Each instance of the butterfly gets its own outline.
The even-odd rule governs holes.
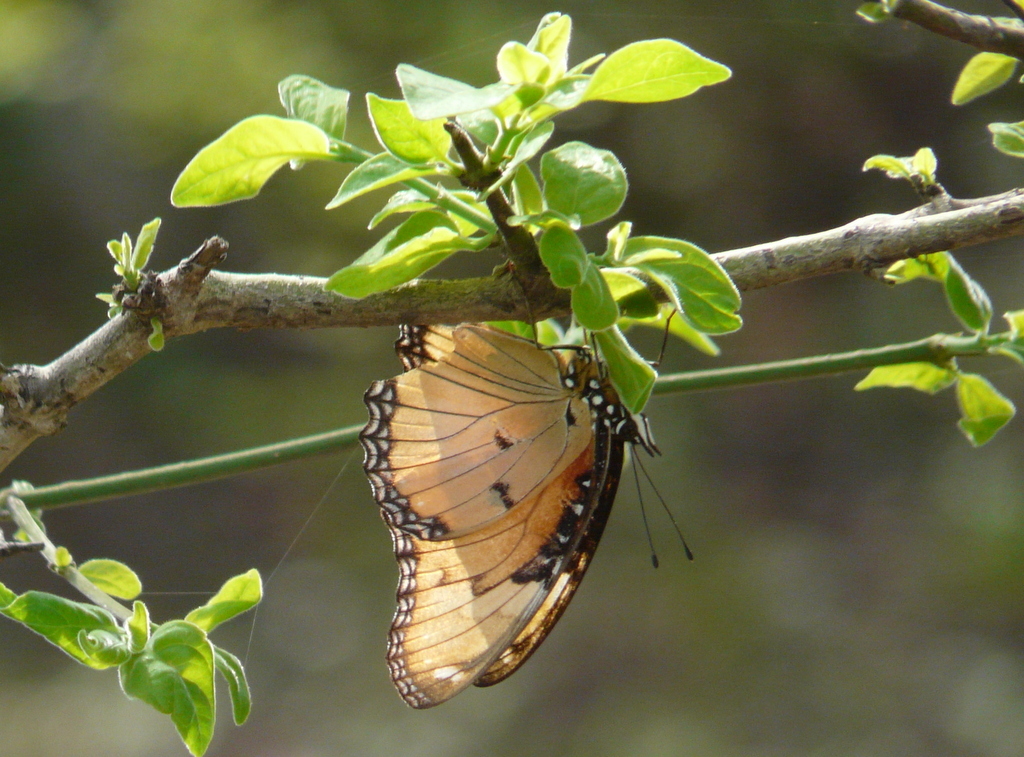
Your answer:
[[[396,610],[389,636],[387,659],[393,681],[403,699],[414,708],[427,708],[444,702],[472,684],[488,687],[510,676],[535,651],[563,613],[583,577],[606,524],[619,481],[627,442],[656,454],[646,417],[624,409],[601,363],[588,348],[542,349],[530,341],[485,325],[465,324],[455,327],[403,326],[395,348],[406,372],[394,378],[374,382],[364,395],[370,419],[359,436],[365,452],[364,469],[391,535],[400,571]]]

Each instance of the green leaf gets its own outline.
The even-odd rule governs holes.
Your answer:
[[[884,171],[889,178],[909,180],[912,171],[908,160],[888,155],[880,155],[873,156],[866,160],[862,168],[864,172],[872,169]]]
[[[936,179],[937,165],[937,159],[933,151],[927,147],[923,147],[918,150],[911,160],[911,168],[914,173],[922,177],[927,186],[933,185]]]
[[[502,177],[487,190],[488,193],[510,180],[519,167],[525,164],[539,152],[551,136],[554,129],[554,123],[547,122],[524,133],[523,138],[516,143],[511,160],[502,168]]]
[[[502,123],[490,109],[484,109],[460,115],[457,120],[470,134],[485,145],[494,145],[503,129]]]
[[[143,226],[138,236],[130,264],[131,268],[137,271],[141,271],[147,264],[151,255],[159,230],[161,223],[161,219],[157,217]]]
[[[861,391],[878,387],[906,387],[933,394],[952,385],[958,376],[955,370],[944,368],[928,362],[913,362],[874,367],[865,378],[855,385],[854,390]]]
[[[215,595],[204,605],[190,612],[185,619],[208,633],[222,623],[250,609],[262,599],[262,584],[260,575],[257,570],[253,569],[245,573],[229,579]]]
[[[437,173],[437,168],[433,166],[413,166],[395,157],[389,153],[380,153],[357,166],[347,175],[335,197],[327,204],[326,209],[333,209],[365,193],[396,183]]]
[[[606,236],[607,240],[606,255],[610,260],[617,262],[621,262],[625,253],[626,244],[632,232],[632,222],[623,221],[618,223],[607,232]]]
[[[75,602],[42,592],[30,591],[21,595],[0,610],[2,614],[20,622],[58,647],[79,662],[96,669],[110,667],[106,663],[92,658],[83,650],[78,641],[80,631],[87,632],[101,630],[116,634],[121,632],[115,618],[106,610],[95,606]]]
[[[992,316],[992,305],[987,294],[981,286],[967,274],[953,257],[948,257],[949,269],[945,281],[945,289],[948,303],[952,311],[966,327],[978,333],[987,332]]]
[[[164,347],[165,341],[162,321],[155,316],[150,319],[151,332],[147,339],[149,347],[155,352],[161,351]]]
[[[666,39],[657,39],[633,43],[614,52],[605,59],[595,71],[583,99],[638,103],[659,102],[685,97],[702,87],[726,80],[732,74],[728,68],[702,56],[677,41]]]
[[[592,331],[597,331],[608,328],[614,325],[619,315],[618,307],[606,281],[597,266],[590,265],[585,268],[582,281],[572,288],[571,303],[574,316],[581,326]]]
[[[413,215],[389,233],[353,263],[335,273],[328,280],[324,288],[349,297],[359,298],[397,286],[418,276],[440,262],[450,254],[469,245],[469,241],[460,236],[455,225],[448,216],[434,211],[423,211]]]
[[[497,57],[497,66],[500,78],[505,83],[515,85],[526,83],[546,84],[551,76],[551,65],[547,57],[543,53],[535,52],[519,42],[507,42],[501,48]]]
[[[997,122],[989,124],[988,128],[993,135],[993,144],[995,148],[1002,152],[1015,157],[1024,157],[1024,122],[1016,123],[1001,123]]]
[[[516,171],[512,182],[513,198],[514,207],[517,215],[529,215],[543,212],[544,208],[542,192],[539,184],[530,166],[520,165]]]
[[[247,719],[251,710],[251,695],[243,667],[239,659],[225,650],[214,645],[214,658],[216,668],[225,679],[228,685],[232,708],[233,721],[237,725],[242,725]]]
[[[545,230],[541,237],[538,246],[541,259],[550,274],[552,283],[561,288],[568,288],[576,286],[582,282],[587,271],[592,265],[586,250],[576,234],[564,225],[554,225]]]
[[[498,83],[478,89],[459,81],[431,73],[407,64],[397,66],[396,74],[404,97],[415,117],[425,121],[437,118],[446,118],[494,107],[500,104],[515,89],[508,84]]]
[[[1024,332],[1024,310],[1017,310],[1004,313],[1004,318],[1007,322],[1010,328],[1010,339],[1017,340]]]
[[[142,601],[135,601],[133,604],[133,616],[127,620],[126,629],[129,635],[132,653],[142,652],[149,640],[150,636],[150,615],[147,607]]]
[[[447,162],[452,138],[444,128],[445,119],[441,118],[424,121],[415,118],[404,100],[392,100],[381,98],[369,92],[366,97],[369,112],[374,130],[381,145],[393,155],[406,163],[419,164]]]
[[[297,119],[313,124],[335,139],[343,142],[345,134],[350,93],[346,90],[329,86],[312,77],[300,75],[292,75],[281,81],[278,86],[280,100],[289,118]]]
[[[609,268],[601,268],[601,274],[605,279],[623,317],[635,319],[643,319],[656,317],[660,310],[659,305],[648,289],[645,283],[623,269]]]
[[[628,186],[625,172],[615,155],[609,151],[596,149],[582,142],[569,142],[544,154],[541,160],[541,173],[543,181],[543,194],[548,207],[566,215],[578,215],[584,225],[594,224],[615,214],[621,206],[626,196]]]
[[[951,100],[954,105],[961,105],[990,92],[1001,86],[1013,76],[1018,61],[1011,56],[989,52],[982,52],[973,56],[962,69],[954,88]]]
[[[374,215],[367,227],[372,230],[388,217],[396,213],[411,212],[432,209],[436,207],[427,197],[414,189],[405,189],[397,192],[390,198],[383,208]]]
[[[64,546],[58,546],[55,551],[53,562],[53,566],[59,571],[64,569],[73,565],[74,561],[69,551]]]
[[[212,646],[203,631],[193,624],[185,621],[171,621],[158,627],[153,633],[143,652],[121,665],[119,672],[122,689],[130,697],[137,698],[149,704],[160,712],[169,715],[185,745],[193,755],[202,755],[206,750],[212,737],[215,719],[214,674],[214,654]]]
[[[945,282],[949,269],[949,253],[944,251],[898,261],[888,268],[885,275],[885,280],[897,284],[901,284],[919,278],[925,278],[942,283]]]
[[[122,629],[115,632],[104,630],[96,630],[90,631],[80,630],[77,639],[78,645],[91,660],[105,667],[113,667],[123,663],[132,657],[132,652],[127,634]]]
[[[0,612],[6,609],[13,602],[17,599],[17,594],[13,592],[0,582]]]
[[[110,559],[92,559],[79,566],[79,571],[89,580],[100,589],[111,596],[122,599],[131,600],[138,596],[142,589],[141,583],[137,575],[126,564]]]
[[[679,308],[696,328],[708,334],[723,334],[738,330],[743,324],[737,312],[741,303],[739,292],[726,272],[716,260],[698,247],[682,240],[653,237],[633,237],[627,241],[623,258],[624,262],[654,276],[672,298],[676,300]]]
[[[189,163],[178,177],[172,190],[171,201],[176,207],[209,206],[254,197],[277,170],[290,161],[326,160],[331,158],[329,139],[324,131],[306,122],[259,114],[243,120],[201,150]]]
[[[547,14],[543,17],[527,47],[545,56],[549,62],[551,67],[550,82],[566,73],[568,62],[568,49],[571,37],[572,25],[570,16],[554,12]]]
[[[990,440],[1015,414],[1015,408],[1012,402],[1001,394],[982,376],[968,373],[959,375],[957,387],[957,395],[962,417],[958,424],[960,428],[974,446],[981,446]]]
[[[856,11],[857,15],[870,22],[875,23],[881,23],[891,18],[891,11],[885,3],[881,2],[865,2],[860,5]]]
[[[613,327],[604,331],[596,332],[594,335],[622,404],[632,413],[638,413],[642,411],[649,398],[657,376],[656,372],[645,359],[634,350],[617,327]]]

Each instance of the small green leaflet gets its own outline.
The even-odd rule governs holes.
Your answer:
[[[1013,57],[997,53],[981,52],[972,57],[961,71],[953,91],[951,100],[954,105],[962,105],[1001,86],[1013,76],[1018,61]]]
[[[113,634],[120,634],[120,628],[115,619],[109,612],[96,606],[74,602],[44,592],[30,591],[19,596],[4,607],[0,608],[0,613],[23,624],[61,649],[79,662],[95,669],[102,669],[112,666],[108,662],[92,658],[79,643],[79,632],[103,631]]]
[[[1016,123],[1004,123],[997,122],[988,124],[988,128],[992,134],[994,147],[1000,151],[1015,157],[1024,157],[1024,122]]]
[[[437,173],[437,168],[433,166],[415,166],[405,162],[386,152],[374,156],[357,166],[347,175],[335,197],[327,204],[326,209],[333,209],[365,193],[396,183]]]
[[[957,375],[956,371],[927,362],[914,362],[874,367],[865,378],[855,385],[854,390],[861,391],[878,387],[900,387],[911,388],[932,394],[948,387],[955,382]]]
[[[444,119],[420,120],[414,117],[405,101],[384,99],[370,92],[366,97],[368,109],[375,132],[381,145],[396,158],[411,164],[427,164],[447,161],[452,138],[444,128]]]
[[[1015,414],[1015,408],[1012,402],[996,390],[986,378],[976,374],[962,374],[958,377],[957,396],[962,416],[958,424],[960,428],[974,446],[981,446],[990,440]]]
[[[610,376],[624,406],[632,413],[641,413],[649,398],[658,375],[646,360],[634,350],[617,327],[613,327],[606,330],[593,333],[609,371]]]
[[[613,326],[619,316],[618,306],[600,269],[594,265],[590,265],[585,268],[581,282],[572,288],[571,305],[576,320],[585,328],[592,331],[599,331]]]
[[[241,121],[197,153],[178,177],[172,189],[171,200],[176,207],[209,206],[254,197],[277,170],[290,161],[331,160],[329,137],[319,128],[307,122],[259,114]]]
[[[253,568],[246,573],[229,579],[216,594],[205,605],[190,612],[184,619],[193,623],[205,632],[209,632],[224,622],[254,607],[262,599],[262,586],[260,574]]]
[[[340,141],[344,139],[350,93],[346,90],[329,86],[309,76],[293,75],[281,81],[278,86],[279,97],[288,117],[308,122],[320,128],[331,137]]]
[[[332,275],[325,284],[326,289],[350,297],[359,298],[394,287],[411,280],[429,269],[457,250],[467,248],[469,241],[459,235],[456,225],[447,215],[433,211],[421,211],[413,215],[378,241],[374,246],[351,264]]]
[[[92,559],[79,566],[79,572],[100,589],[111,596],[122,599],[129,600],[135,599],[142,590],[142,585],[137,575],[126,565],[117,561],[108,559]]]
[[[497,83],[478,89],[466,83],[431,73],[407,64],[397,66],[396,74],[405,100],[416,118],[426,121],[438,118],[445,118],[495,107],[514,91],[514,87],[503,83]]]
[[[538,246],[541,259],[548,271],[555,286],[566,288],[574,287],[582,282],[588,268],[592,266],[585,248],[575,233],[570,229],[560,224],[554,224],[544,232],[540,239]]]
[[[637,103],[661,102],[688,96],[701,87],[725,81],[732,73],[727,67],[705,58],[679,42],[667,38],[632,43],[612,53],[595,70],[583,100],[602,100]]]
[[[624,201],[628,186],[625,171],[613,153],[595,148],[581,142],[569,142],[544,154],[541,159],[541,174],[543,182],[543,195],[548,207],[567,216],[577,215],[583,225],[597,223],[616,214]]]

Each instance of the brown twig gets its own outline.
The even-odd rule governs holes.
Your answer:
[[[194,256],[179,266],[147,279],[155,291],[144,299],[162,321],[167,339],[215,328],[316,328],[515,319],[521,320],[566,315],[569,311],[568,292],[546,283],[537,284],[528,307],[516,282],[507,276],[451,281],[414,281],[395,289],[355,300],[325,291],[322,278],[280,275],[250,275],[212,271],[209,266],[222,259],[226,244],[215,238],[201,248],[206,263],[199,265]],[[949,202],[954,209],[939,213],[933,203],[898,215],[871,215],[830,231],[719,253],[715,256],[743,291],[844,271],[872,272],[900,259],[1024,234],[1024,189],[991,197]],[[129,310],[106,324],[49,365],[0,367],[0,471],[39,436],[56,433],[64,426],[69,409],[149,353],[149,320]]]
[[[929,31],[969,45],[980,51],[1001,53],[1024,60],[1024,24],[1021,20],[969,14],[926,0],[899,0],[892,12],[894,17],[913,23]]]

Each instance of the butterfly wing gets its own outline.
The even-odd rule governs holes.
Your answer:
[[[587,404],[561,384],[570,361],[554,352],[536,348],[531,342],[487,327],[466,325],[453,329],[441,327],[404,327],[397,348],[407,372],[393,379],[373,383],[365,396],[371,419],[360,437],[366,452],[364,466],[378,502],[391,513],[394,525],[423,539],[451,538],[489,523],[545,487],[558,472],[582,453],[592,435]]]
[[[588,362],[571,360],[509,335],[480,326],[461,326],[454,330],[435,327],[404,329],[397,346],[407,373],[373,385],[365,396],[371,419],[362,435],[368,476],[391,532],[400,568],[397,609],[389,638],[388,660],[394,682],[406,702],[419,709],[441,703],[473,683],[490,686],[511,674],[532,654],[562,614],[588,566],[608,516],[622,466],[623,440],[608,423],[594,423],[581,388]],[[563,386],[563,374],[573,379]]]

